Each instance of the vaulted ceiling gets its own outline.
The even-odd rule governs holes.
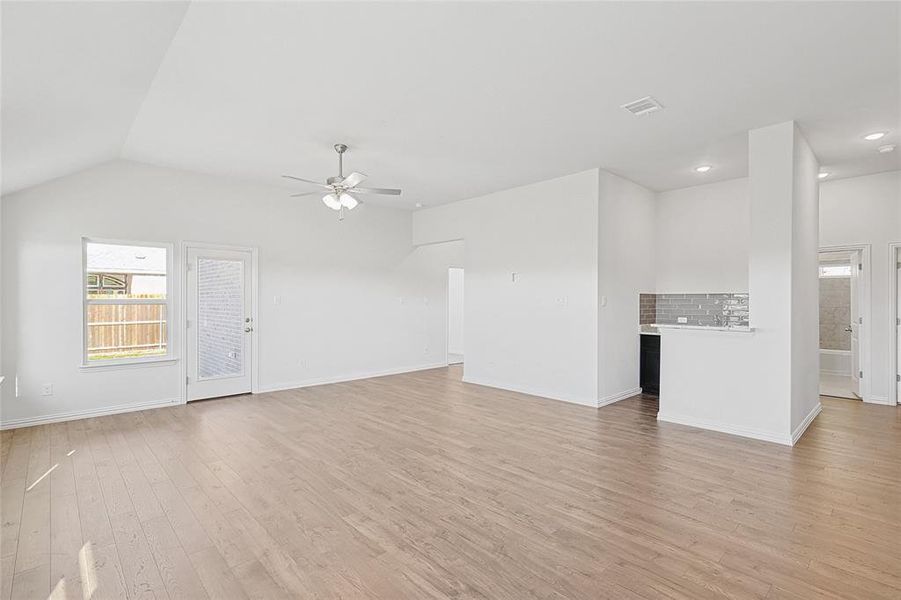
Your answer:
[[[805,3],[561,3],[362,3],[2,2],[2,171],[4,193],[119,157],[223,176],[256,180],[300,191],[303,187],[279,180],[283,172],[319,180],[335,173],[334,142],[348,143],[347,167],[370,174],[367,185],[404,188],[404,196],[377,200],[391,206],[435,205],[599,166],[659,191],[746,175],[746,130],[790,119],[798,120],[823,165],[837,177],[901,168],[901,152],[877,154],[876,145],[901,142],[901,16],[898,3],[819,2]],[[619,106],[648,94],[658,98],[667,108],[644,118],[630,115]],[[878,129],[890,132],[879,144],[863,141],[862,135]],[[702,177],[692,169],[703,162],[715,167]]]
[[[1,2],[2,21],[2,145],[2,189],[4,193],[26,187],[119,157],[135,119],[188,6],[187,2],[168,3],[162,2]]]

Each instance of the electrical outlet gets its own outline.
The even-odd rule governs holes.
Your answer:
[[[52,384],[48,383],[41,385],[41,396],[52,396],[53,394],[53,388]]]
[[[688,320],[687,317],[678,317],[676,321],[680,324],[687,324]]]

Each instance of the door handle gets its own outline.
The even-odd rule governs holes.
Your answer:
[[[853,328],[849,325],[843,330],[846,332],[853,333]]]
[[[253,331],[253,328],[249,326],[247,327],[245,327],[244,330],[245,333],[249,333]]]

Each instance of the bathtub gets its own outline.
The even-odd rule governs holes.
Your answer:
[[[828,374],[846,376],[851,376],[851,351],[847,350],[820,349],[820,372]]]

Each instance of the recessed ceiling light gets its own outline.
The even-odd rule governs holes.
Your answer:
[[[828,172],[823,171],[818,173],[818,177],[819,179],[823,179],[829,176],[831,174]]]
[[[878,147],[878,152],[883,153],[889,153],[895,150],[896,146],[896,145],[892,144],[889,144]]]
[[[864,136],[864,139],[868,141],[873,141],[878,140],[885,136],[886,132],[874,132]]]
[[[696,166],[694,170],[699,173],[705,173],[711,170],[713,166],[707,165],[702,165],[700,166]]]

